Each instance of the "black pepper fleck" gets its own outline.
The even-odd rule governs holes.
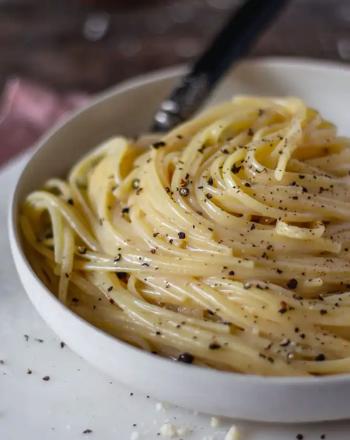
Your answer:
[[[280,309],[277,311],[281,314],[283,314],[287,312],[288,310],[288,306],[286,302],[285,301],[281,301],[280,305],[281,305]]]
[[[184,197],[187,197],[188,196],[190,191],[189,190],[187,187],[183,187],[179,189],[179,194]]]
[[[154,142],[152,145],[152,147],[156,149],[166,146],[166,143],[163,141],[156,141],[158,142]]]
[[[290,289],[295,289],[297,287],[298,283],[298,281],[294,278],[290,279],[287,283],[287,287]]]
[[[192,354],[185,352],[183,353],[182,353],[178,356],[177,361],[189,364],[192,364],[194,360],[194,356]]]
[[[221,345],[215,342],[214,342],[209,345],[209,349],[214,350],[220,349],[221,347]]]
[[[243,167],[234,165],[231,167],[231,171],[233,174],[237,174],[240,170],[240,169]]]

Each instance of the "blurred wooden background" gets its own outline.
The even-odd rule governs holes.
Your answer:
[[[113,0],[0,0],[0,87],[8,77],[15,75],[28,77],[62,90],[79,89],[93,92],[114,84],[128,77],[165,66],[188,62],[199,53],[225,19],[229,9],[239,4],[239,0]],[[252,55],[289,55],[350,61],[350,0],[291,0],[291,5],[260,41]]]

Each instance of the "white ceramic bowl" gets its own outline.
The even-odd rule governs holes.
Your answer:
[[[168,92],[184,69],[175,68],[148,75],[125,83],[105,93],[81,111],[50,132],[39,144],[20,176],[13,195],[9,218],[9,230],[12,252],[18,272],[24,287],[34,305],[50,327],[75,351],[88,361],[122,383],[158,398],[178,405],[207,413],[253,420],[279,422],[291,422],[333,420],[350,417],[350,375],[318,378],[270,378],[221,372],[209,369],[186,365],[154,356],[120,341],[89,324],[60,303],[39,280],[31,268],[23,252],[17,221],[18,208],[24,197],[51,176],[64,175],[80,156],[110,136],[119,133],[129,135],[140,133],[146,130],[157,105]],[[232,71],[218,89],[212,101],[230,98],[233,94],[250,93],[273,95],[298,95],[336,122],[344,134],[347,128],[349,135],[350,69],[342,65],[318,63],[308,61],[271,59],[245,62]]]

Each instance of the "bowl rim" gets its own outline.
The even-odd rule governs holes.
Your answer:
[[[332,385],[341,385],[350,382],[350,373],[322,376],[265,376],[218,370],[213,368],[194,365],[187,365],[164,357],[156,356],[142,349],[127,343],[113,336],[82,318],[68,307],[61,303],[58,299],[42,282],[32,268],[24,252],[17,220],[19,204],[19,190],[23,176],[27,172],[36,156],[45,146],[49,142],[51,137],[72,121],[91,108],[118,94],[137,87],[148,85],[163,79],[177,78],[187,70],[187,65],[177,65],[135,76],[114,86],[110,87],[94,96],[86,105],[64,117],[50,129],[36,142],[18,176],[10,194],[7,226],[10,242],[12,257],[18,256],[33,282],[47,293],[53,306],[58,308],[71,319],[81,326],[96,332],[100,338],[105,338],[114,344],[119,344],[124,351],[146,357],[149,361],[154,360],[164,367],[174,368],[174,366],[185,375],[191,368],[191,372],[208,380],[225,382],[229,381],[249,383],[250,386],[261,386],[278,387],[282,386],[309,387],[326,387]],[[350,75],[350,66],[338,61],[305,58],[300,57],[257,57],[244,60],[240,64],[248,66],[276,66],[304,68],[323,71],[327,70],[340,71]],[[18,271],[17,264],[15,264],[17,273]]]

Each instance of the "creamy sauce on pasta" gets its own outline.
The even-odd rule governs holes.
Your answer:
[[[148,351],[182,361],[236,372],[267,375],[318,375],[350,372],[350,157],[349,140],[337,136],[335,127],[297,98],[240,97],[212,108],[157,140],[145,137],[135,140],[118,137],[109,140],[84,157],[73,167],[66,180],[54,178],[26,198],[21,215],[21,225],[27,247],[28,258],[39,277],[60,300],[85,319],[121,339]]]

